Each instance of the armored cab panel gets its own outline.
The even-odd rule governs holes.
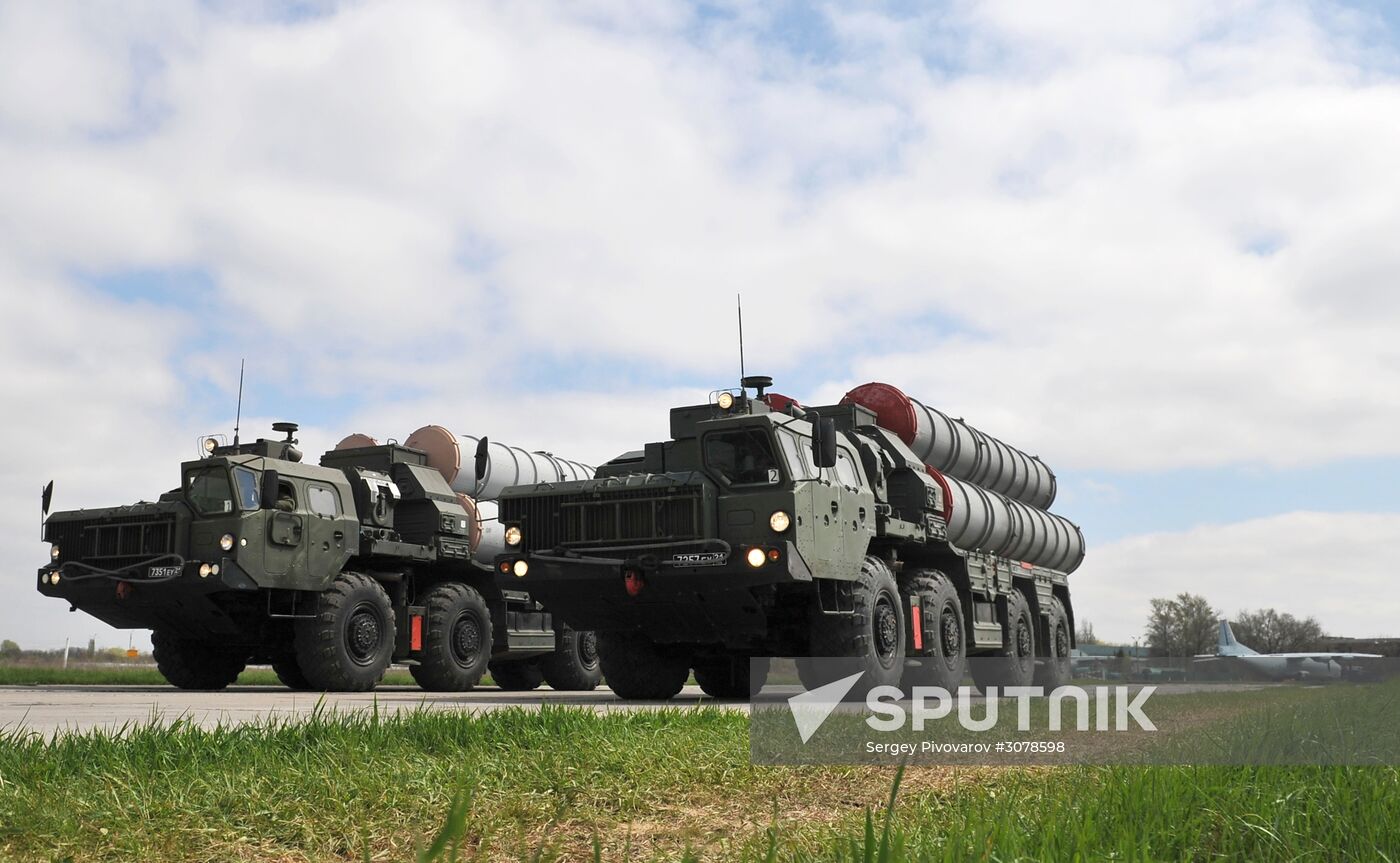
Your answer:
[[[670,412],[670,435],[673,440],[678,440],[696,437],[698,424],[723,415],[723,411],[713,404],[705,404],[673,408]]]
[[[636,473],[649,472],[646,467],[644,451],[629,451],[609,461],[598,468],[596,474],[597,478],[624,476]]]
[[[338,468],[354,467],[389,473],[393,464],[427,465],[427,454],[422,451],[396,444],[381,445],[339,448],[327,452],[321,456],[320,464],[327,467]]]
[[[395,516],[395,527],[406,541],[421,544],[431,544],[437,535],[447,535],[469,543],[474,521],[439,471],[424,464],[393,464],[390,475],[402,494]]]
[[[809,420],[813,413],[818,414],[823,418],[833,420],[838,431],[847,432],[853,432],[863,426],[872,426],[876,424],[878,418],[874,412],[858,404],[839,404],[806,408]]]

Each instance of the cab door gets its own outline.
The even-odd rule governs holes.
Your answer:
[[[304,501],[302,489],[290,479],[282,479],[279,483],[278,501],[276,506],[269,511],[267,524],[264,568],[269,575],[283,575],[294,567],[304,548],[306,524],[303,512]]]
[[[343,498],[340,492],[333,484],[309,480],[306,484],[306,526],[307,578],[327,582],[340,572],[349,556],[348,545],[352,536],[357,535],[350,529],[355,523],[345,518]]]

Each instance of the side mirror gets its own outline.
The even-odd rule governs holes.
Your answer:
[[[41,499],[43,517],[48,515],[51,505],[54,482],[51,480],[43,489]]]
[[[814,464],[819,468],[833,468],[837,463],[837,444],[835,424],[834,420],[813,414],[812,419],[813,430],[812,441],[812,456]]]
[[[488,454],[489,441],[488,437],[484,436],[479,439],[476,449],[473,463],[476,488],[480,489],[483,483],[484,477],[489,461],[489,452]]]
[[[275,509],[279,494],[280,475],[276,469],[267,469],[262,473],[260,489],[260,508],[265,509]]]

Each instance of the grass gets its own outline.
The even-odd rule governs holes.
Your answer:
[[[0,858],[23,860],[410,860],[421,853],[434,859],[968,860],[1233,859],[1400,860],[1400,775],[1394,767],[1167,767],[909,768],[891,809],[896,770],[890,767],[755,766],[749,761],[748,719],[721,709],[630,711],[601,715],[588,710],[547,707],[472,715],[445,713],[314,715],[308,719],[208,730],[185,724],[132,727],[122,733],[88,732],[49,740],[16,731],[0,739]]]
[[[148,686],[167,685],[166,679],[152,666],[75,666],[65,669],[59,666],[17,665],[0,665],[0,685],[135,685]],[[282,686],[271,669],[254,667],[244,671],[235,682],[234,686]],[[416,686],[407,669],[391,668],[380,685],[391,686]],[[483,685],[490,685],[489,678],[483,681]]]

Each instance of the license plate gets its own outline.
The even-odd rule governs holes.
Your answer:
[[[161,578],[171,578],[178,577],[182,571],[181,567],[177,566],[154,566],[149,569],[148,578],[154,579]]]
[[[671,565],[685,567],[723,565],[727,560],[727,554],[723,552],[699,552],[695,553],[685,553],[673,555],[670,561]]]

